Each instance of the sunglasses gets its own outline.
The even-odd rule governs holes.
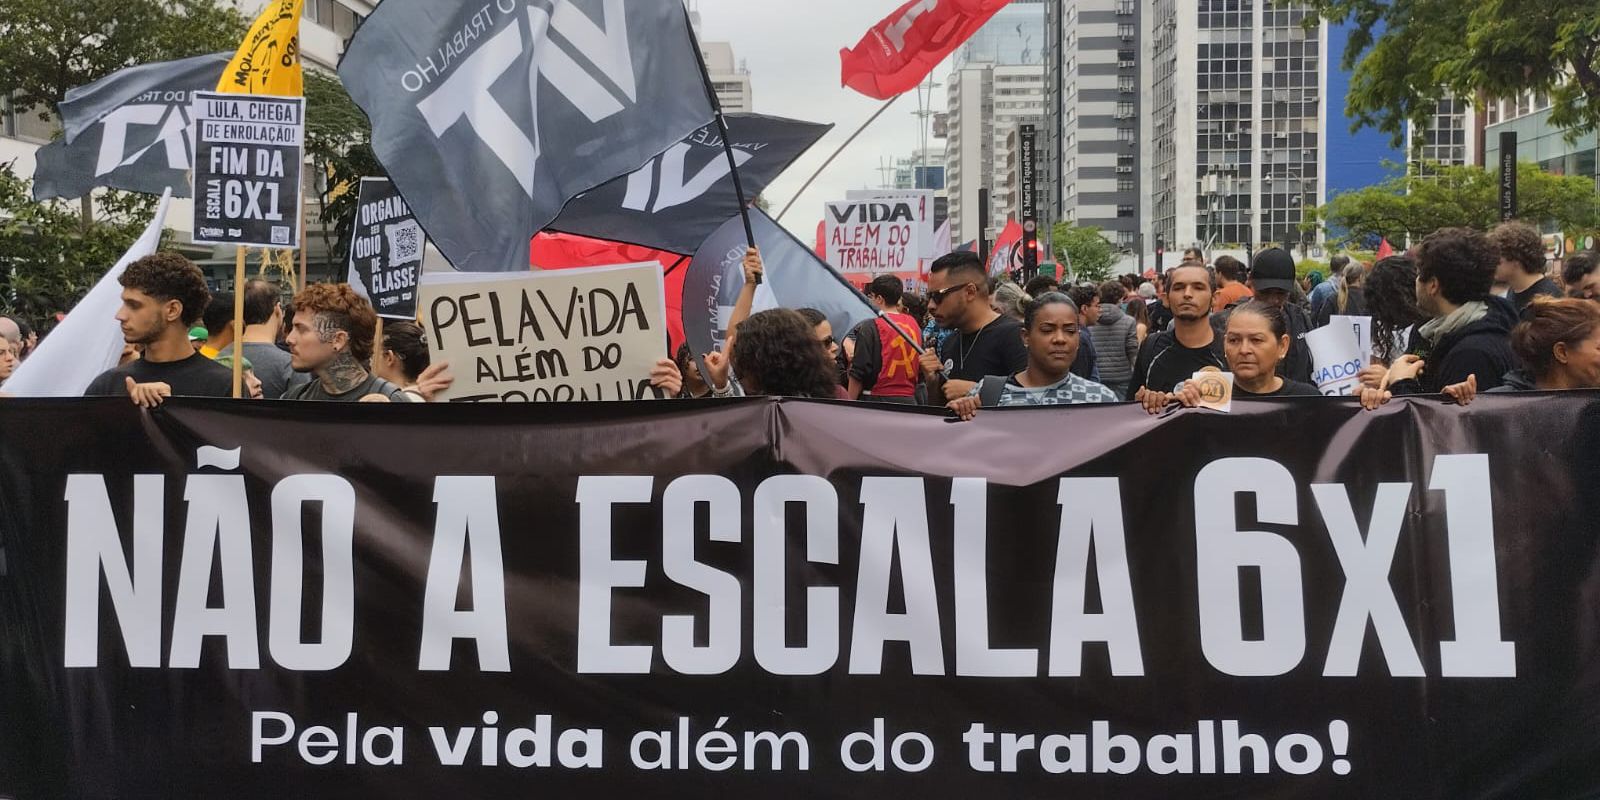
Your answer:
[[[936,304],[941,302],[954,293],[959,292],[967,288],[976,286],[970,282],[941,290],[933,290],[928,292],[928,300]]]

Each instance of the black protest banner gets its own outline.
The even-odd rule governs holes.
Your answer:
[[[195,122],[193,187],[195,200],[194,243],[290,249],[300,247],[300,215],[305,99],[195,92],[192,116]]]
[[[409,207],[391,182],[382,178],[362,178],[350,255],[350,269],[359,279],[379,316],[398,319],[415,319],[417,306],[417,283],[421,273],[424,256],[425,235]]]
[[[440,398],[456,402],[551,402],[654,399],[650,378],[653,366],[668,355],[663,268],[652,263],[504,275],[434,273],[426,276],[421,289],[424,320],[436,357],[454,365],[455,383]]]
[[[22,798],[500,797],[537,789],[548,797],[1584,798],[1599,793],[1600,629],[1592,624],[1599,559],[1600,395],[1483,397],[1469,409],[1404,400],[1369,415],[1342,401],[1238,401],[1231,416],[1196,409],[1153,420],[1132,406],[987,411],[961,425],[933,413],[819,402],[548,404],[538,409],[258,405],[176,400],[148,416],[124,401],[0,402],[0,525],[7,567],[0,588],[0,794]]]

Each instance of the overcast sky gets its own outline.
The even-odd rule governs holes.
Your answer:
[[[883,103],[840,87],[840,49],[854,47],[864,33],[901,5],[904,0],[808,0],[782,3],[771,0],[691,0],[701,14],[705,41],[731,41],[736,59],[746,62],[753,82],[754,110],[759,113],[832,124],[836,127],[765,192],[774,216],[788,203],[803,183],[847,137],[876,111]],[[884,183],[879,163],[910,156],[920,145],[916,92],[903,96],[821,175],[780,222],[807,242],[811,242],[827,201],[842,200],[847,189],[876,188]],[[944,110],[945,87],[934,89],[933,110]],[[949,61],[934,71],[935,80],[945,83]]]

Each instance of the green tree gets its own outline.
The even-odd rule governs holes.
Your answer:
[[[10,163],[0,167],[0,230],[0,277],[6,278],[7,291],[0,293],[0,305],[7,313],[40,322],[49,321],[54,313],[70,310],[135,241],[153,216],[155,198],[129,193],[112,193],[96,200],[101,214],[86,227],[76,210],[60,202],[33,202],[30,182],[16,176]]]
[[[1482,92],[1491,97],[1510,97],[1527,89],[1547,93],[1553,102],[1551,124],[1570,128],[1573,138],[1600,125],[1600,5],[1593,0],[1470,0],[1309,0],[1313,9],[1328,21],[1353,25],[1343,57],[1344,67],[1353,71],[1346,109],[1357,125],[1374,126],[1390,135],[1397,146],[1403,139],[1407,120],[1425,127],[1439,100],[1448,95],[1470,98]]]
[[[1468,227],[1485,230],[1499,222],[1498,185],[1495,173],[1475,166],[1430,167],[1425,174],[1410,172],[1393,176],[1377,185],[1337,195],[1316,212],[1319,221],[1334,233],[1333,241],[1354,242],[1387,238],[1393,243],[1419,239],[1444,227]],[[1533,223],[1569,232],[1589,232],[1600,228],[1600,205],[1591,179],[1545,173],[1532,163],[1521,163],[1518,170],[1519,217]]]
[[[364,177],[383,177],[387,175],[372,149],[370,124],[366,115],[352,100],[336,75],[308,68],[305,74],[305,91],[307,102],[306,153],[311,162],[312,177],[321,176],[325,181],[324,190],[319,193],[319,218],[323,224],[321,234],[328,256],[324,269],[331,271],[330,279],[343,280],[344,254],[348,253],[357,209],[360,179]]]
[[[1080,227],[1062,221],[1052,228],[1052,243],[1057,259],[1075,280],[1099,283],[1110,278],[1116,259],[1116,252],[1112,243],[1105,238],[1098,227]]]
[[[126,67],[234,49],[240,42],[249,23],[232,0],[2,0],[0,10],[0,81],[13,91],[12,101],[19,110],[33,110],[46,120],[70,89],[83,86]]]

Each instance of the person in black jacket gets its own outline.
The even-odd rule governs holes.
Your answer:
[[[1497,252],[1484,235],[1466,228],[1443,229],[1428,237],[1419,248],[1417,258],[1418,277],[1416,286],[1418,307],[1432,318],[1417,329],[1417,346],[1392,364],[1380,387],[1366,387],[1361,392],[1364,406],[1374,408],[1386,401],[1388,395],[1440,394],[1448,386],[1465,383],[1474,377],[1478,391],[1487,391],[1500,386],[1505,375],[1519,366],[1508,339],[1519,318],[1510,301],[1490,295],[1499,258]]]

